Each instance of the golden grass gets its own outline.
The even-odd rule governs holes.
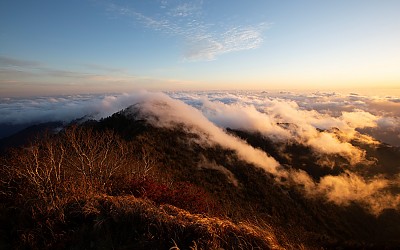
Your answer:
[[[95,227],[98,229],[107,227],[108,224],[119,223],[131,223],[132,228],[136,228],[141,235],[136,235],[140,241],[153,241],[161,245],[169,244],[170,249],[284,249],[278,241],[273,232],[272,228],[260,228],[249,223],[243,222],[235,223],[227,219],[212,217],[202,214],[192,214],[185,210],[169,205],[162,205],[158,206],[147,200],[136,198],[132,196],[110,196],[102,195],[94,198],[86,202],[81,211],[88,217],[94,217],[96,222]]]

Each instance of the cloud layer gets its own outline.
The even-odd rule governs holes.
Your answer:
[[[306,94],[251,92],[172,92],[165,94],[161,93],[139,92],[131,94],[109,95],[86,95],[47,97],[28,99],[3,98],[0,103],[0,124],[14,124],[31,123],[61,120],[67,122],[86,115],[96,119],[108,116],[131,105],[139,103],[143,114],[154,126],[165,127],[180,125],[188,131],[199,135],[199,142],[206,146],[219,145],[236,152],[239,158],[265,170],[279,178],[284,177],[305,192],[306,195],[322,197],[339,205],[346,205],[356,202],[364,205],[372,212],[377,214],[385,208],[399,209],[400,196],[390,191],[400,186],[400,176],[365,176],[362,171],[358,171],[356,166],[360,165],[367,168],[372,168],[365,156],[365,151],[356,145],[360,143],[374,147],[379,144],[374,135],[389,134],[391,138],[399,135],[399,118],[395,110],[386,108],[397,105],[397,99],[390,97],[383,98],[322,93]],[[253,147],[246,142],[226,132],[226,128],[238,129],[258,133],[272,141],[282,145],[296,143],[310,148],[318,156],[340,155],[348,164],[341,164],[343,171],[337,175],[325,175],[315,181],[306,171],[281,167],[279,162],[263,151]],[[216,166],[221,171],[226,171],[222,166]]]

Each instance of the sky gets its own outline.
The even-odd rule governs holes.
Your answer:
[[[129,92],[142,89],[153,90],[232,90],[243,89],[266,90],[343,90],[376,94],[380,90],[392,95],[400,96],[400,19],[398,15],[400,8],[400,0],[352,0],[320,1],[314,0],[296,1],[292,0],[282,1],[256,0],[252,1],[202,0],[185,1],[175,0],[139,0],[135,1],[81,0],[60,1],[46,0],[33,1],[1,0],[0,5],[0,98],[14,97],[77,94]]]

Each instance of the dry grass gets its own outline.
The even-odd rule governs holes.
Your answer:
[[[282,249],[275,236],[269,228],[260,228],[247,223],[234,223],[230,220],[198,214],[192,214],[182,209],[169,205],[164,205],[158,206],[146,200],[136,198],[132,196],[115,197],[109,196],[101,196],[88,201],[80,207],[81,211],[75,211],[88,217],[92,218],[93,228],[99,232],[107,234],[110,238],[107,244],[111,244],[121,239],[120,232],[112,231],[115,225],[126,229],[125,234],[129,234],[132,238],[132,242],[125,242],[127,247],[165,249]],[[92,239],[95,246],[98,247],[104,246],[105,242]]]
[[[211,216],[204,207],[209,207],[208,199],[203,198],[207,195],[199,188],[188,183],[182,186],[166,186],[158,181],[150,151],[143,147],[138,148],[109,131],[96,132],[90,129],[71,127],[58,136],[49,136],[22,149],[15,150],[0,161],[0,200],[1,198],[0,215],[0,246],[4,245],[9,248],[50,249],[58,248],[87,249],[206,249],[282,249],[271,229],[267,226],[260,227],[243,222],[235,223],[229,220]],[[136,190],[144,189],[145,193],[139,193],[142,198],[136,198],[128,192],[119,192],[120,188],[127,191],[133,187],[129,181],[134,179],[145,180],[140,186],[135,186]],[[166,192],[158,195],[159,187],[165,187]],[[188,211],[204,213],[195,214]]]

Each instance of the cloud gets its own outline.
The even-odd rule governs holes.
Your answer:
[[[376,127],[378,118],[370,113],[365,111],[360,110],[356,110],[353,112],[343,112],[342,114],[342,118],[350,127],[355,128]]]
[[[263,32],[271,25],[263,22],[247,25],[226,26],[208,22],[202,13],[203,1],[181,2],[177,2],[173,1],[172,3],[166,2],[162,2],[157,14],[145,14],[145,10],[140,11],[138,7],[125,7],[117,5],[113,3],[107,6],[107,10],[112,13],[125,17],[130,17],[145,27],[155,31],[180,38],[186,43],[182,58],[187,61],[214,60],[220,55],[236,51],[240,51],[259,48],[263,42]]]
[[[62,70],[50,67],[41,62],[26,60],[22,60],[17,58],[7,57],[0,57],[0,74],[4,80],[4,78],[16,79],[27,78],[36,78],[50,77],[73,78],[80,79],[85,78],[93,74],[74,71]]]
[[[398,187],[400,184],[399,178],[395,179],[391,181],[387,179],[377,176],[369,180],[367,180],[361,176],[349,171],[337,176],[328,175],[321,178],[320,182],[314,182],[306,172],[302,171],[292,171],[290,177],[293,181],[302,186],[307,196],[313,197],[317,196],[324,197],[331,202],[341,206],[347,206],[354,202],[364,205],[370,212],[376,215],[380,214],[385,209],[400,209],[400,194],[392,194],[389,190],[392,186]]]
[[[233,173],[222,165],[218,165],[214,160],[210,161],[206,159],[207,158],[203,156],[202,155],[201,160],[198,164],[198,167],[201,169],[208,169],[215,170],[225,175],[228,181],[234,185],[236,187],[238,187],[239,183],[239,182]]]
[[[40,62],[27,60],[23,60],[10,57],[2,56],[0,56],[0,67],[38,67],[42,65]]]
[[[219,35],[210,35],[212,34],[192,36],[187,38],[187,48],[184,55],[185,59],[193,61],[202,60],[214,60],[219,55],[236,51],[255,49],[261,46],[263,39],[262,34],[268,25],[262,23],[255,26],[241,27],[235,27],[230,29]]]
[[[343,204],[347,205],[351,201],[368,201],[372,197],[378,193],[382,192],[382,189],[387,188],[388,184],[388,180],[378,179],[378,178],[368,181],[368,182],[361,177],[348,171],[346,173],[338,176],[326,176],[321,179],[318,186],[319,192],[325,193],[328,199],[338,204]]]
[[[367,105],[368,105],[368,109],[378,114],[389,114],[393,116],[399,117],[400,115],[400,102],[392,99],[369,99]]]
[[[225,104],[218,101],[213,102],[203,98],[201,109],[208,119],[222,127],[229,128],[260,132],[263,133],[268,133],[268,136],[280,140],[285,140],[291,136],[290,132],[277,125],[276,122],[265,113],[260,112],[252,105],[243,105],[238,103],[232,104]]]
[[[88,64],[84,64],[82,65],[89,69],[98,71],[102,72],[115,73],[121,73],[125,72],[125,70],[120,68],[116,68],[110,67],[104,65],[89,63]]]

